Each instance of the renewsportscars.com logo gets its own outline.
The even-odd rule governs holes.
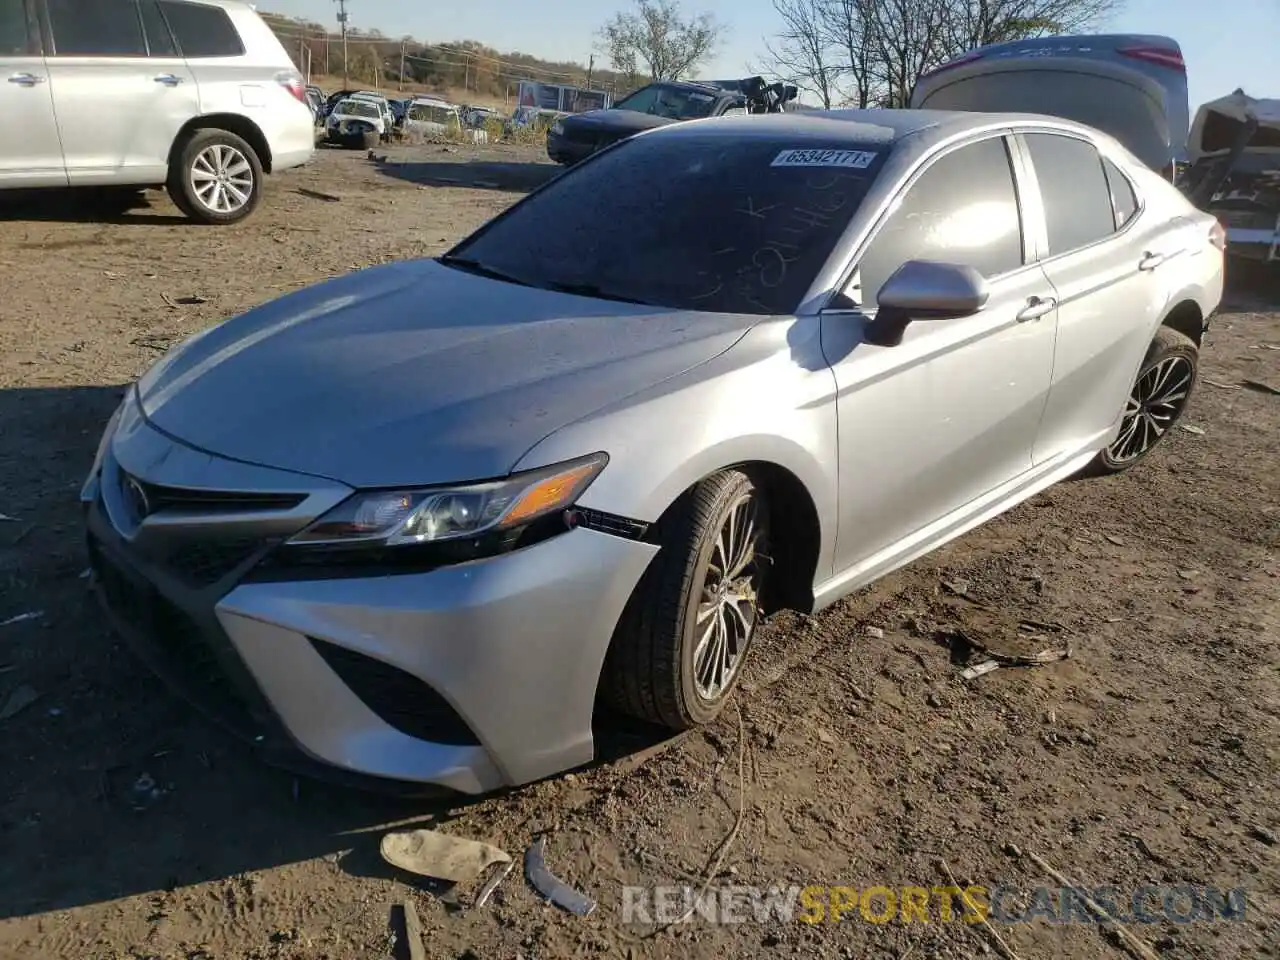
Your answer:
[[[1136,924],[1241,921],[1246,917],[1247,901],[1245,890],[1192,885],[1143,885],[1132,889],[1106,885],[1097,887],[935,886],[789,886],[722,886],[710,888],[702,895],[692,886],[622,887],[622,922],[645,925],[702,922],[717,924],[800,922],[813,925],[847,922],[888,923],[992,923],[1013,924],[1040,921],[1052,923],[1096,923],[1100,920],[1087,904],[1091,900],[1119,922]]]

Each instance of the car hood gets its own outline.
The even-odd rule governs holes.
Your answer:
[[[582,113],[560,120],[561,124],[569,130],[578,131],[633,133],[678,122],[672,119],[632,110],[611,108]]]
[[[426,485],[506,475],[532,446],[559,428],[621,398],[686,371],[728,349],[758,317],[696,313],[599,300],[490,280],[425,259],[370,268],[285,296],[207,330],[171,351],[140,379],[137,392],[146,417],[156,427],[184,443],[216,455],[334,479],[356,486]]]

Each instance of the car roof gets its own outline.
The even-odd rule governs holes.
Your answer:
[[[1059,118],[1036,114],[988,113],[902,109],[840,109],[825,111],[812,111],[700,119],[658,128],[652,132],[668,136],[697,136],[713,131],[736,137],[794,137],[800,147],[809,142],[890,143],[918,135],[922,147],[966,133],[1021,124],[1046,125],[1099,137],[1096,130]]]

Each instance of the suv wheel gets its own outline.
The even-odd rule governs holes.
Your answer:
[[[167,189],[176,205],[191,219],[208,224],[229,224],[243,219],[255,209],[261,197],[263,174],[259,157],[246,141],[229,131],[218,129],[201,129],[194,132],[177,151],[170,173]]]
[[[1169,327],[1161,327],[1150,345],[1125,406],[1120,430],[1115,440],[1100,452],[1082,473],[1087,476],[1104,476],[1118,473],[1128,469],[1147,456],[1177,422],[1185,411],[1196,382],[1199,350],[1189,337]]]
[[[659,532],[661,549],[633,595],[619,623],[605,663],[601,692],[609,703],[628,714],[678,731],[707,723],[721,712],[738,679],[759,618],[758,601],[768,567],[768,512],[763,493],[744,472],[729,469],[705,479],[685,495],[663,519]]]

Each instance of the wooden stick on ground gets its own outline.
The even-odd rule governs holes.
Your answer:
[[[1086,906],[1102,920],[1116,930],[1124,944],[1137,956],[1145,960],[1159,960],[1158,955],[1140,939],[1131,932],[1090,897],[1079,887],[1033,852],[1028,851],[1024,854],[1043,871],[1062,886],[1070,888],[1079,894]]]
[[[946,860],[939,860],[939,864],[952,886],[960,891],[960,895],[968,909],[981,918],[981,922],[1000,949],[1001,953],[1009,960],[1021,960],[1018,956],[998,932],[975,903],[967,895],[957,881]]]
[[[422,928],[413,900],[405,899],[402,905],[405,933],[409,960],[427,960],[422,935]]]

